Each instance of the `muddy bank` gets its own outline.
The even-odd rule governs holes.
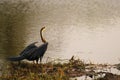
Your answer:
[[[118,68],[119,67],[115,65],[113,66],[114,65],[100,64],[96,64],[88,63],[90,64],[86,63],[79,59],[75,59],[77,60],[71,58],[70,60],[69,60],[65,63],[57,62],[53,61],[41,64],[30,63],[26,62],[21,62],[21,64],[20,64],[17,62],[8,62],[8,63],[1,72],[1,74],[0,79],[3,80],[31,80],[29,79],[34,80],[70,80],[68,79],[74,78],[78,80],[85,80],[85,79],[92,80],[120,80],[120,75],[112,73],[111,69],[113,67],[115,67],[117,70]],[[84,79],[82,79],[79,78],[82,77],[84,76]],[[79,77],[78,79],[75,77]],[[110,70],[111,72],[109,72]],[[71,79],[73,80],[75,79]]]

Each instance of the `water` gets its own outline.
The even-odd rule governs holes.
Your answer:
[[[79,77],[75,77],[69,79],[71,80],[76,80],[74,79],[81,80],[92,80],[100,78],[104,78],[106,74],[104,73],[102,75],[100,74],[96,75],[95,74],[93,78],[89,77],[90,76],[83,75]],[[103,70],[96,69],[95,72],[106,72],[107,74],[107,72],[110,73],[120,75],[120,71],[115,68],[111,67],[111,69],[105,68],[103,68]],[[105,70],[106,71],[104,71],[104,70]]]
[[[119,44],[120,38],[120,16],[119,11],[120,4],[118,0],[110,0],[112,1],[106,0],[75,0],[77,1],[71,0],[51,0],[53,1],[47,0],[33,0],[35,1],[29,0],[1,0],[0,3],[0,52],[1,58],[6,56],[15,55],[19,54],[22,49],[26,46],[33,42],[38,41],[40,43],[36,45],[38,45],[42,44],[41,39],[40,41],[39,31],[41,27],[46,26],[46,30],[43,34],[45,38],[49,43],[48,49],[44,57],[44,61],[45,61],[47,57],[60,58],[64,59],[69,59],[73,55],[86,61],[87,62],[92,61],[90,62],[99,63],[108,63],[112,64],[119,63],[120,55],[120,42]]]

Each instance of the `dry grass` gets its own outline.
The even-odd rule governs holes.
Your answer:
[[[16,62],[8,62],[8,64],[3,67],[1,71],[1,73],[0,80],[69,80],[70,77],[79,77],[83,75],[88,75],[86,76],[93,75],[99,74],[94,72],[93,73],[93,74],[91,72],[93,69],[93,68],[95,69],[94,65],[95,66],[97,65],[93,64],[85,64],[82,60],[78,59],[74,59],[73,56],[67,63],[63,63],[59,62],[56,63],[55,59],[53,63],[53,61],[42,64],[36,64],[25,62],[21,62],[23,63],[19,64]],[[108,78],[109,75],[110,74],[104,78],[100,78],[97,80],[109,80],[113,78]],[[114,75],[111,73],[110,75],[112,75],[114,79],[119,78],[120,78],[120,76]],[[90,72],[87,72],[86,69],[86,68],[90,70]],[[90,67],[91,65],[92,67],[92,68]]]

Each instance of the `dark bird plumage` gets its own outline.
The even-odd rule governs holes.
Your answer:
[[[38,48],[37,47],[35,44],[39,42],[34,42],[32,43],[25,48],[19,55],[22,55],[26,53],[26,52],[30,52],[28,51],[34,48]]]
[[[8,60],[13,61],[20,61],[24,59],[26,59],[30,61],[32,61],[36,60],[37,64],[40,57],[40,63],[43,57],[45,52],[46,52],[48,44],[48,42],[45,42],[47,41],[43,38],[42,33],[42,32],[45,28],[44,26],[43,29],[42,27],[40,31],[40,35],[42,42],[45,44],[43,44],[38,47],[35,45],[37,42],[35,42],[27,46],[19,55],[20,56],[14,57],[9,57]]]

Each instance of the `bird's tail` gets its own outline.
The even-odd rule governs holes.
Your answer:
[[[11,57],[7,58],[7,60],[12,61],[19,61],[24,59],[24,57],[20,56],[16,57]]]

